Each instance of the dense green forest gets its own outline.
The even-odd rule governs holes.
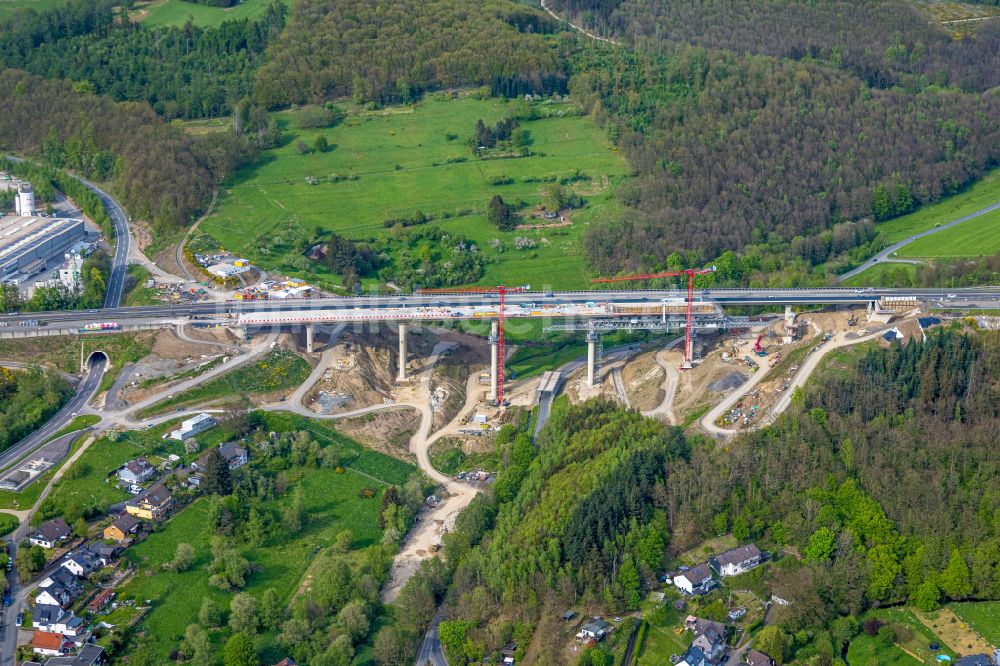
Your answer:
[[[472,85],[488,85],[505,94],[562,92],[566,84],[565,62],[560,56],[557,42],[544,36],[554,32],[558,24],[546,15],[527,6],[497,0],[473,6],[459,0],[374,2],[301,0],[294,4],[287,29],[272,47],[257,77],[257,98],[267,106],[321,101],[352,95],[357,101],[409,102],[428,89]]]
[[[111,182],[131,214],[151,221],[154,225],[173,226],[188,222],[209,200],[212,189],[252,158],[255,149],[240,137],[228,134],[213,134],[195,137],[166,124],[144,103],[117,103],[108,98],[77,90],[68,82],[45,80],[20,71],[0,69],[0,87],[9,92],[4,99],[4,113],[0,114],[0,146],[19,153],[42,156],[53,166],[73,168],[85,176]]]
[[[602,605],[609,614],[637,608],[644,590],[675,556],[722,532],[731,531],[741,542],[752,541],[779,555],[765,577],[752,583],[792,601],[775,616],[796,659],[835,657],[829,629],[838,617],[859,615],[865,608],[907,601],[930,611],[946,600],[1000,598],[1000,466],[992,450],[999,417],[1000,335],[937,329],[926,340],[854,351],[854,361],[821,376],[795,397],[792,408],[772,426],[724,444],[698,438],[687,441],[680,431],[599,400],[555,410],[536,446],[509,428],[497,442],[504,464],[493,490],[494,511],[475,510],[477,526],[447,537],[445,554],[455,573],[445,604],[449,631],[460,629],[467,641],[458,649],[468,657],[494,653],[516,635],[524,651],[533,632],[567,607]],[[562,647],[535,640],[535,659],[558,662]]]
[[[39,370],[15,371],[0,367],[0,451],[4,450],[31,433],[58,411],[61,406],[72,396],[73,391],[67,382],[57,375]]]
[[[427,90],[477,84],[500,96],[571,91],[621,148],[636,177],[617,188],[620,209],[590,227],[584,244],[593,270],[603,273],[717,261],[731,268],[717,279],[729,283],[825,283],[829,273],[857,263],[880,242],[868,220],[885,220],[959,191],[1000,162],[1000,97],[993,91],[1000,82],[1000,25],[983,22],[971,37],[955,40],[904,1],[639,3],[613,0],[561,0],[554,7],[566,15],[623,40],[625,48],[599,44],[561,28],[559,23],[536,8],[501,0],[470,8],[463,0],[382,4],[301,0],[287,9],[277,1],[257,20],[231,20],[215,28],[149,28],[123,20],[117,1],[73,2],[50,11],[21,11],[0,27],[0,61],[45,77],[73,80],[74,90],[147,103],[163,118],[193,118],[236,112],[238,129],[252,141],[223,135],[195,140],[159,129],[156,144],[169,155],[152,159],[90,139],[80,122],[62,123],[63,109],[32,116],[29,142],[12,142],[95,177],[122,180],[132,213],[177,225],[191,219],[205,203],[208,192],[250,157],[249,149],[277,146],[281,134],[265,110],[350,96],[360,103],[412,102]],[[123,107],[136,116],[142,107]]]
[[[21,12],[0,28],[0,64],[46,77],[72,80],[80,87],[118,100],[146,101],[165,119],[215,117],[231,113],[236,101],[251,94],[254,75],[269,42],[279,34],[284,25],[287,8],[279,2],[271,4],[262,18],[225,21],[217,28],[200,28],[195,26],[146,28],[140,24],[117,19],[119,0],[101,0],[94,2],[72,2],[45,12]]]
[[[823,64],[678,46],[669,54],[593,49],[577,55],[570,90],[615,136],[638,176],[618,194],[629,210],[620,220],[590,229],[587,250],[593,264],[603,272],[661,266],[674,250],[694,250],[697,261],[709,261],[725,250],[745,250],[751,245],[786,243],[781,254],[816,265],[838,256],[829,239],[821,237],[839,223],[866,219],[885,220],[955,192],[981,176],[1000,159],[1000,96],[931,88],[915,91],[873,88],[850,73]]]
[[[822,0],[815,2],[788,2],[781,0],[712,0],[696,3],[653,2],[641,3],[630,0],[555,0],[554,5],[600,30],[624,35],[642,50],[669,52],[678,44],[690,44],[708,48],[816,62],[849,72],[874,89],[900,86],[913,91],[930,86],[953,87],[966,91],[985,91],[1000,84],[1000,26],[984,22],[973,39],[955,41],[904,0]]]

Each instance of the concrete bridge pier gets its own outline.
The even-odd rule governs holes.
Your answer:
[[[598,334],[591,330],[587,335],[587,387],[595,387],[596,361],[596,347],[598,340]]]
[[[311,323],[306,326],[306,353],[314,353],[314,327]]]
[[[399,363],[397,380],[401,382],[406,381],[407,345],[406,341],[407,327],[407,323],[399,323]]]
[[[490,383],[489,398],[491,401],[496,402],[498,395],[498,323],[495,321],[491,323],[491,329],[489,339],[491,358]]]

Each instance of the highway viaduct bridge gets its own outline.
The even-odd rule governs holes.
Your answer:
[[[152,329],[185,324],[223,325],[244,332],[305,328],[307,352],[313,350],[315,326],[353,323],[360,325],[383,323],[399,326],[399,380],[406,380],[407,325],[418,322],[479,321],[491,326],[492,366],[491,394],[495,394],[497,373],[496,334],[498,299],[492,294],[419,294],[247,302],[238,301],[109,308],[98,310],[16,314],[0,316],[0,337],[27,337],[76,333],[89,323],[114,322],[124,330]],[[675,290],[644,290],[610,291],[511,292],[506,296],[505,318],[513,322],[542,319],[545,330],[586,331],[588,342],[588,381],[594,382],[595,349],[601,333],[617,330],[676,330],[684,327],[686,293]],[[702,330],[738,329],[752,326],[748,318],[727,315],[725,306],[863,305],[874,311],[915,307],[921,304],[943,309],[1000,308],[1000,286],[969,289],[872,289],[827,288],[695,290],[694,295],[694,328]]]

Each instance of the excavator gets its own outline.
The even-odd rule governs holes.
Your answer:
[[[761,341],[763,337],[762,333],[758,338],[754,345],[753,350],[756,355],[760,357],[766,356],[766,351],[761,345]]]

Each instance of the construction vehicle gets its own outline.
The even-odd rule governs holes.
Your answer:
[[[756,355],[760,357],[766,356],[766,351],[760,344],[764,334],[761,334],[756,341],[753,350]]]
[[[592,279],[591,283],[614,283],[623,281],[644,280],[666,277],[675,277],[683,275],[687,275],[687,291],[684,360],[680,369],[693,369],[693,350],[692,341],[693,319],[693,292],[695,275],[711,274],[717,270],[714,265],[706,269],[688,269],[650,274],[644,274]],[[593,303],[588,303],[589,308]]]
[[[851,315],[847,322],[849,327],[853,327],[857,324],[858,320],[858,319],[855,313],[851,313]]]

